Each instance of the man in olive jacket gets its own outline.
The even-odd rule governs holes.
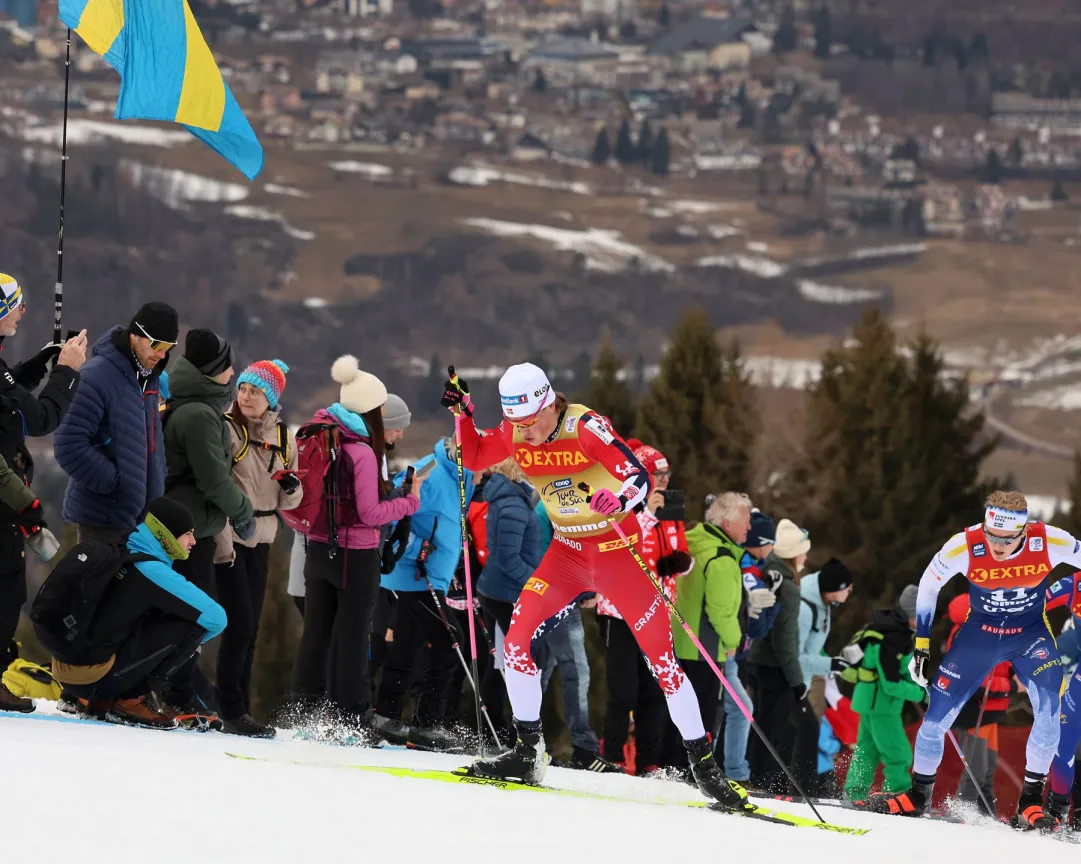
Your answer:
[[[177,562],[175,569],[211,597],[216,597],[214,574],[215,536],[231,521],[234,533],[243,540],[254,535],[256,525],[252,504],[233,480],[229,432],[223,415],[232,398],[233,354],[228,342],[210,330],[194,329],[187,334],[183,356],[178,359],[170,373],[169,382],[172,398],[163,418],[167,471],[165,486],[166,496],[184,505],[194,515],[196,544],[186,561]],[[170,681],[170,691],[165,695],[169,704],[183,713],[208,713],[205,705],[197,701],[192,679],[197,657],[193,657]]]

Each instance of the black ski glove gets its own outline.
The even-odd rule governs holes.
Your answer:
[[[458,378],[456,384],[449,379],[444,382],[444,391],[441,401],[441,405],[453,411],[460,410],[470,417],[474,414],[469,393],[469,385],[464,379]]]
[[[693,560],[689,553],[681,550],[677,550],[659,559],[657,566],[657,573],[659,577],[679,576],[689,571],[693,564]]]
[[[39,499],[35,499],[31,504],[25,507],[17,513],[15,521],[24,537],[29,537],[37,533],[47,526]]]
[[[398,562],[403,556],[409,543],[411,523],[410,517],[405,517],[398,522],[390,537],[383,546],[380,571],[384,575],[391,573]]]

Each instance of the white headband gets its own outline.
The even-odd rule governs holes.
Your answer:
[[[1028,520],[1028,511],[1014,511],[988,506],[986,509],[984,527],[1000,531],[1015,533],[1024,530]]]

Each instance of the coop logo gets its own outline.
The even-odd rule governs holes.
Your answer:
[[[589,463],[589,459],[580,450],[572,452],[564,451],[535,451],[530,448],[521,447],[515,453],[516,462],[524,469],[549,467],[554,468],[572,468]]]
[[[659,608],[663,603],[663,596],[657,595],[651,605],[643,615],[634,623],[634,631],[641,631],[656,614]]]
[[[1050,572],[1050,567],[1045,562],[1038,565],[1017,565],[998,568],[973,568],[968,575],[969,581],[975,584],[1011,579],[1020,579],[1041,577]]]
[[[986,545],[983,543],[978,543],[973,545],[972,550],[972,555],[977,558],[981,557],[985,557],[987,553],[986,549]]]

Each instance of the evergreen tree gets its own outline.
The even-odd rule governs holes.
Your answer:
[[[591,157],[591,161],[596,165],[606,165],[611,155],[611,149],[606,129],[602,127],[597,134],[593,151]]]
[[[989,47],[987,38],[985,34],[981,32],[977,32],[972,38],[968,51],[970,57],[973,62],[986,62],[989,58]]]
[[[1007,153],[1007,159],[1009,163],[1015,166],[1020,166],[1023,160],[1024,152],[1022,143],[1019,137],[1015,137],[1011,143]]]
[[[1003,174],[1001,160],[996,149],[991,149],[987,155],[983,177],[983,182],[989,184],[997,184],[1001,183]]]
[[[829,58],[832,41],[832,32],[830,12],[826,6],[821,6],[814,17],[814,56],[824,59]]]
[[[616,431],[625,438],[631,435],[636,417],[636,399],[627,380],[620,380],[619,375],[624,368],[624,362],[614,349],[610,333],[605,329],[600,348],[592,366],[592,374],[588,381],[581,381],[576,400],[610,419]]]
[[[1056,514],[1053,524],[1069,532],[1076,537],[1081,537],[1081,451],[1074,451],[1073,468],[1068,488],[1070,507],[1068,511]]]
[[[777,31],[774,36],[773,49],[775,53],[782,53],[794,51],[797,47],[798,35],[796,27],[796,14],[793,6],[789,5],[783,10]]]
[[[637,152],[632,139],[628,120],[624,119],[620,127],[618,134],[615,152],[616,159],[623,165],[628,165],[636,160]]]
[[[649,167],[652,162],[652,152],[654,144],[652,129],[648,120],[646,120],[640,129],[637,147],[638,159],[642,162],[644,166]]]
[[[849,613],[853,619],[870,611],[878,601],[893,601],[903,586],[914,580],[949,536],[977,519],[987,489],[979,482],[981,467],[998,442],[985,436],[983,414],[970,411],[967,384],[942,379],[943,361],[936,345],[923,335],[902,350],[886,319],[878,311],[867,311],[844,347],[831,349],[823,356],[821,380],[809,390],[802,453],[791,466],[778,466],[787,474],[787,514],[810,532],[816,562],[837,554],[861,579],[860,603]]]
[[[1056,179],[1053,183],[1050,195],[1051,200],[1057,202],[1064,202],[1069,200],[1069,197],[1065,189],[1061,180]]]
[[[661,5],[658,17],[658,21],[661,27],[668,28],[670,24],[670,11],[666,2]]]
[[[635,437],[659,448],[667,457],[673,469],[672,488],[684,489],[689,518],[701,518],[701,502],[707,493],[734,490],[748,490],[751,480],[751,463],[758,423],[753,398],[753,388],[744,370],[738,344],[720,348],[709,316],[701,309],[688,309],[669,335],[667,352],[662,359],[660,370],[639,406]]]
[[[652,156],[652,171],[655,175],[662,176],[667,176],[669,172],[670,152],[668,135],[666,129],[662,128],[653,147]]]
[[[536,70],[533,86],[534,91],[538,93],[545,93],[548,89],[548,82],[543,69],[538,67]]]

